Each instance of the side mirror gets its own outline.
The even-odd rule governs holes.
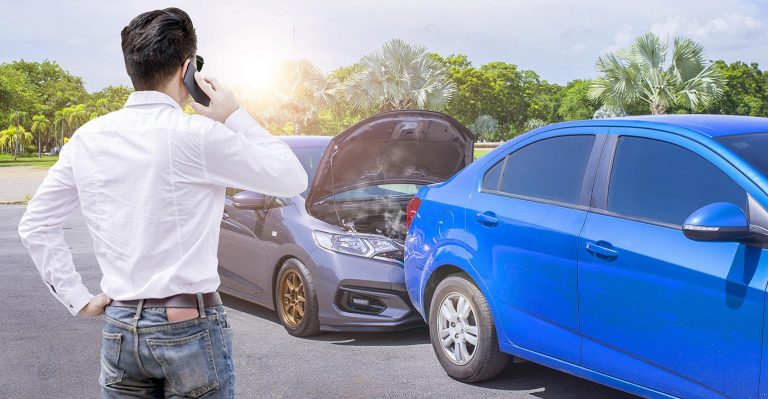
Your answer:
[[[241,191],[232,197],[234,206],[239,209],[250,210],[262,210],[266,209],[267,199],[265,195],[253,192],[247,191]]]
[[[733,241],[755,241],[755,239],[763,238],[762,234],[751,231],[749,222],[743,210],[734,204],[723,202],[718,202],[703,207],[693,212],[685,221],[683,227],[683,232],[686,237],[692,240],[699,241],[720,241],[724,242]]]

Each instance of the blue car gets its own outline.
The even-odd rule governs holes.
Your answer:
[[[569,122],[547,126],[516,138],[478,160],[444,183],[423,187],[408,205],[405,271],[407,291],[416,309],[427,320],[435,353],[449,376],[470,383],[490,378],[502,371],[510,354],[642,396],[698,398],[768,398],[768,346],[762,343],[766,328],[766,288],[768,281],[768,130],[768,119],[730,116],[676,115]]]

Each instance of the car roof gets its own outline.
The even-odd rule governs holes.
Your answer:
[[[287,144],[292,148],[302,148],[327,147],[332,138],[331,136],[275,136],[279,139],[283,141]]]
[[[551,128],[559,128],[583,126],[628,127],[655,128],[662,130],[673,128],[681,128],[713,138],[725,136],[754,133],[768,133],[768,118],[743,116],[694,114],[677,114],[673,115],[651,115],[591,120],[565,122],[552,125],[542,130],[551,130]]]

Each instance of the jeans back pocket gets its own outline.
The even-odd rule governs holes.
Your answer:
[[[147,339],[147,343],[154,357],[162,367],[164,375],[172,390],[179,395],[197,397],[219,386],[219,378],[216,370],[214,356],[209,331],[206,330],[188,337],[173,339]]]
[[[121,381],[123,377],[124,371],[118,367],[120,352],[121,348],[122,334],[118,333],[111,333],[103,331],[101,354],[101,369],[99,377],[99,381],[101,385],[108,385],[117,383]]]

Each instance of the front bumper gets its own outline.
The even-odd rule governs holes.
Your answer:
[[[314,264],[313,272],[315,288],[318,301],[321,331],[380,331],[404,329],[424,326],[422,318],[413,308],[407,295],[404,279],[403,265],[397,263],[336,253],[324,249],[318,248],[309,254]]]

